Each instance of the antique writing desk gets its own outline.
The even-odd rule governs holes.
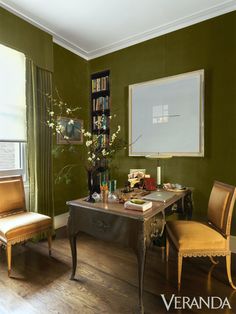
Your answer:
[[[133,249],[137,257],[138,267],[139,293],[139,312],[144,313],[143,300],[143,280],[146,249],[154,239],[162,234],[165,224],[165,216],[171,212],[176,211],[184,215],[185,218],[191,218],[192,211],[191,192],[189,189],[179,193],[173,193],[173,197],[165,203],[161,202],[153,202],[153,207],[145,212],[141,212],[124,209],[124,206],[116,201],[111,201],[106,204],[101,202],[95,203],[88,203],[83,199],[85,198],[66,202],[69,207],[68,232],[70,241],[72,256],[72,272],[71,279],[74,279],[77,265],[76,236],[80,230],[99,239],[116,242]]]

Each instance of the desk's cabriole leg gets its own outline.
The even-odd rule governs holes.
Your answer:
[[[48,246],[49,252],[49,256],[53,255],[51,254],[52,240],[52,233],[50,229],[47,234]]]
[[[139,312],[140,314],[144,314],[143,295],[143,287],[144,271],[145,267],[146,251],[146,237],[144,233],[144,232],[143,226],[139,233],[137,241],[137,245],[135,251],[137,258],[138,265],[138,269],[139,289]]]
[[[69,216],[67,226],[68,233],[71,250],[72,260],[72,273],[70,279],[73,280],[75,276],[77,264],[77,255],[76,242],[77,232],[75,232],[75,230],[74,223],[75,219],[73,219],[73,209],[74,208],[70,207]]]
[[[192,216],[193,208],[193,200],[192,191],[190,192],[185,196],[184,201],[184,207],[185,219],[190,220],[191,220]]]
[[[72,259],[72,273],[70,279],[73,280],[74,280],[75,275],[77,266],[77,257],[76,240],[76,235],[72,235],[74,236],[69,236],[70,245],[71,249]]]
[[[145,267],[146,251],[146,239],[144,239],[142,246],[140,246],[137,252],[138,266],[139,287],[139,305],[140,313],[144,314],[143,296],[143,287],[144,271]]]

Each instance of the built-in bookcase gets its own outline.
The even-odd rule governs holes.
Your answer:
[[[110,129],[110,124],[109,126],[110,121],[109,117],[110,115],[110,106],[111,102],[110,97],[110,70],[99,72],[91,75],[91,126],[92,136],[100,134],[99,141],[99,145],[98,149],[102,147],[106,147],[109,143]],[[96,174],[94,178],[94,185],[98,187],[94,189],[98,191],[102,180],[107,180],[109,175],[107,170],[103,172]],[[101,167],[101,168],[107,166],[104,164],[105,160],[99,162]]]
[[[110,128],[109,124],[110,118],[109,120],[110,112],[110,71],[106,69],[106,71],[95,73],[91,75],[91,109],[92,115],[91,113],[92,119],[92,134],[103,134],[100,137],[100,146],[104,146],[108,145],[109,141]],[[100,125],[100,127],[97,126]]]

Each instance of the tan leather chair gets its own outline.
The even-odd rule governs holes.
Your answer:
[[[167,238],[166,243],[166,258],[168,262],[169,250],[169,243],[171,243],[178,253],[178,289],[180,289],[181,282],[182,262],[183,257],[195,257],[208,256],[214,264],[216,263],[213,258],[215,256],[226,256],[226,262],[227,274],[230,285],[234,289],[236,289],[232,281],[231,274],[231,255],[229,239],[230,235],[231,221],[236,195],[236,187],[215,181],[211,192],[208,207],[208,219],[207,223],[202,223],[194,221],[182,221],[180,220],[167,222],[166,227],[166,234]]]
[[[21,176],[14,176],[10,177],[1,177],[0,180],[0,242],[6,246],[7,259],[8,267],[8,274],[10,277],[11,267],[11,251],[12,245],[26,240],[31,238],[41,232],[47,232],[48,236],[49,254],[51,256],[51,239],[52,221],[51,217],[44,215],[36,213],[31,212],[27,212],[25,206],[25,196],[23,182]]]

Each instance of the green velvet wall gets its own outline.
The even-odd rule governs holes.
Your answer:
[[[37,28],[25,21],[0,7],[0,43],[22,52],[25,53],[26,56],[31,58],[37,66],[50,71],[53,71],[53,49],[52,36],[45,32]]]
[[[58,90],[61,98],[68,103],[70,107],[74,107],[78,106],[82,108],[79,112],[78,118],[84,120],[85,127],[88,127],[88,120],[90,111],[89,100],[89,75],[88,62],[85,60],[56,44],[53,45],[54,51],[54,70],[53,79],[54,85]],[[70,184],[66,184],[62,183],[54,185],[55,215],[58,215],[67,211],[66,201],[81,197],[87,194],[87,177],[84,166],[83,158],[87,157],[86,153],[84,149],[84,145],[78,145],[78,153],[61,153],[58,158],[54,158],[54,172],[55,176],[66,164],[78,164],[78,167],[74,168],[73,172],[72,181]]]
[[[117,113],[118,121],[121,125],[123,138],[127,139],[128,133],[128,85],[200,69],[205,69],[205,158],[175,157],[169,160],[161,161],[164,172],[164,182],[175,182],[194,187],[195,216],[205,216],[210,190],[215,179],[236,185],[236,48],[236,11],[162,36],[130,47],[95,59],[90,61],[90,73],[111,69],[111,77],[112,113]],[[114,163],[113,175],[121,186],[127,178],[127,174],[130,168],[146,168],[148,172],[155,176],[156,162],[139,157],[128,157],[128,152],[122,152]]]
[[[78,56],[53,43],[51,35],[44,32],[1,8],[0,9],[0,42],[25,53],[39,66],[54,72],[54,84],[58,89],[61,96],[68,103],[81,106],[80,118],[88,125],[90,121],[89,88],[89,74],[107,69],[111,70],[112,113],[117,113],[117,122],[121,124],[123,137],[127,140],[128,132],[128,85],[158,78],[205,68],[205,149],[206,153],[204,158],[189,158],[176,157],[169,160],[161,161],[164,172],[164,181],[177,182],[194,187],[195,216],[205,216],[208,197],[213,181],[217,179],[236,185],[236,61],[236,12],[232,12],[160,37],[138,44],[87,62]],[[85,195],[87,191],[86,177],[82,161],[84,154],[83,148],[80,147],[78,156],[61,155],[59,159],[54,159],[54,172],[58,171],[62,166],[69,162],[78,162],[80,167],[75,171],[72,185],[55,185],[55,215],[68,211],[64,201]],[[128,157],[127,151],[119,153],[113,164],[113,177],[118,179],[120,187],[127,178],[127,174],[130,168],[146,168],[148,172],[155,176],[156,162],[138,157]],[[232,230],[235,235],[236,230]]]
[[[88,86],[89,82],[88,69],[88,62],[65,49],[53,43],[52,36],[5,10],[0,7],[0,43],[22,52],[33,60],[36,65],[42,68],[53,72],[55,67],[53,78],[54,86],[57,87],[62,98],[70,104],[77,106],[78,105],[82,107],[79,118],[83,119],[87,123],[89,115],[88,97],[89,93]],[[58,159],[54,159],[54,174],[58,172],[63,166],[69,162],[73,163],[78,162],[79,166],[74,172],[72,184],[66,185],[64,184],[54,185],[55,215],[65,212],[69,209],[65,205],[66,200],[77,198],[87,193],[86,178],[81,157],[84,156],[82,147],[79,147],[79,156],[75,156],[68,154],[62,154]]]

